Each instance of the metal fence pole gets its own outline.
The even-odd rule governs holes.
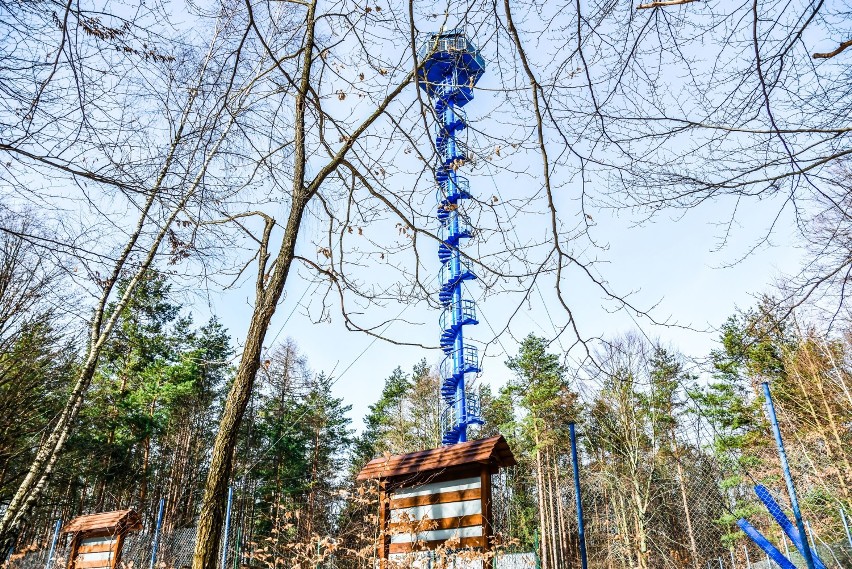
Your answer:
[[[809,522],[810,521],[805,521],[806,528],[810,542],[811,548],[814,551],[816,551],[816,546],[813,534],[813,531]]]
[[[54,554],[56,545],[58,538],[61,526],[61,519],[57,519],[55,524],[55,528],[46,564],[46,569],[51,569]]]
[[[242,553],[242,524],[237,525],[237,530],[235,542],[235,551],[233,567],[235,569],[239,569]]]
[[[799,505],[782,438],[768,382],[763,382],[762,386],[766,400],[770,420],[778,449],[778,452],[797,528],[801,536],[805,536],[805,529]],[[804,537],[803,540],[803,554],[808,569],[815,569],[815,566],[812,553]]]
[[[734,549],[735,548],[731,547],[730,552],[731,561],[731,565],[732,569],[736,569],[736,565],[735,558]]]
[[[160,533],[162,525],[164,512],[165,499],[161,497],[152,544],[151,558],[149,568],[154,569],[155,566],[159,543]]]
[[[847,520],[844,509],[840,507],[840,512],[846,535],[851,548],[852,546],[852,531],[850,531],[850,526]]]
[[[724,567],[723,562],[721,557],[719,557],[718,560],[719,565],[720,569],[724,569]]]
[[[230,486],[228,492],[228,497],[225,522],[222,548],[221,565],[221,569],[227,569],[226,561],[228,553],[230,522],[233,498],[233,486]]]
[[[745,556],[747,564],[747,569],[751,569],[751,565],[748,551],[748,547],[744,545],[743,548],[744,548]]]
[[[576,442],[575,423],[569,422],[569,429],[573,472],[578,523],[578,530],[580,554],[581,558],[582,569],[587,569],[588,567],[584,527],[584,522],[582,506],[580,482],[579,478],[578,457]]]

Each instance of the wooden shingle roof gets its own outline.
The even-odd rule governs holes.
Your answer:
[[[357,480],[387,479],[443,470],[477,463],[499,467],[514,466],[516,461],[507,442],[501,434],[496,436],[413,453],[376,458],[367,463],[358,475]]]
[[[141,518],[138,513],[133,510],[116,510],[118,511],[103,512],[81,516],[73,519],[62,529],[62,533],[72,533],[84,531],[89,531],[104,530],[114,534],[131,531],[142,530],[142,523]]]

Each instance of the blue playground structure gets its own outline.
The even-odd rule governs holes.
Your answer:
[[[459,136],[467,125],[463,107],[473,99],[473,87],[484,72],[484,62],[478,50],[467,38],[462,30],[455,30],[429,34],[424,41],[419,54],[421,65],[418,71],[418,83],[432,101],[436,118],[435,147],[438,159],[435,172],[438,189],[437,218],[440,224],[438,231],[439,238],[438,257],[441,262],[439,300],[443,307],[440,323],[441,330],[440,345],[446,355],[439,368],[442,380],[441,394],[446,406],[441,417],[444,446],[466,441],[468,425],[482,425],[479,398],[466,390],[466,379],[480,372],[478,349],[464,344],[464,327],[478,324],[475,301],[463,298],[463,282],[477,278],[460,252],[463,240],[473,237],[473,230],[464,212],[463,202],[471,197],[469,181],[457,173],[468,157],[466,146]]]

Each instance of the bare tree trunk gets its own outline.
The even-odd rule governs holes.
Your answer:
[[[633,506],[635,514],[635,522],[637,534],[638,556],[637,554],[638,561],[637,566],[641,569],[646,569],[648,566],[648,545],[646,521],[646,505],[638,488],[638,483],[634,483],[634,487]]]
[[[351,169],[356,176],[358,171],[346,161],[346,155],[363,134],[386,110],[415,76],[415,70],[410,71],[406,76],[344,140],[342,145],[308,183],[306,174],[308,151],[306,140],[309,98],[313,96],[312,75],[315,53],[316,0],[302,3],[307,9],[304,23],[305,37],[301,51],[301,64],[295,96],[293,148],[292,203],[277,255],[270,266],[269,240],[276,223],[271,217],[255,212],[265,219],[265,227],[259,244],[255,301],[243,351],[233,384],[227,397],[211,455],[210,468],[206,482],[197,532],[192,569],[215,569],[224,515],[225,499],[233,465],[233,455],[238,435],[238,430],[251,394],[256,375],[259,370],[264,338],[283,292],[292,263],[295,258],[295,248],[306,206],[328,177],[342,166]],[[336,276],[327,272],[328,277],[333,280]],[[276,61],[274,54],[267,53]]]
[[[540,544],[540,557],[542,561],[542,569],[551,569],[549,554],[550,548],[548,544],[549,538],[547,528],[547,520],[544,494],[545,490],[541,452],[538,446],[538,434],[536,429],[534,435],[534,441],[536,445],[535,457],[536,461],[536,475],[538,491],[539,514]]]
[[[852,476],[852,465],[850,465],[846,447],[842,441],[841,430],[838,425],[832,405],[830,403],[831,393],[826,393],[825,386],[825,380],[823,370],[819,363],[814,361],[813,348],[809,341],[805,346],[809,368],[811,372],[811,382],[816,384],[825,412],[825,416],[828,421],[832,437],[836,446],[837,452],[845,467],[838,472],[838,476],[844,498],[848,501],[850,497],[850,493],[847,482],[848,477]]]
[[[620,514],[619,518],[620,532],[622,539],[624,550],[624,555],[627,559],[628,562],[632,567],[633,563],[634,549],[631,543],[628,516],[628,512],[624,502],[624,497],[621,492],[617,492],[618,500],[618,507],[616,511]]]
[[[608,493],[608,486],[605,482],[603,485],[605,512],[606,517],[605,528],[605,535],[604,539],[607,546],[606,553],[607,569],[613,569],[613,559],[612,550],[609,537],[610,536],[611,516],[611,507],[612,507]]]
[[[557,521],[557,509],[554,503],[558,490],[553,482],[553,478],[552,474],[554,466],[550,449],[548,449],[545,454],[546,472],[546,478],[548,489],[548,510],[552,549],[553,567],[562,567],[562,561],[564,557],[561,545],[561,539],[558,534],[559,528]]]
[[[686,522],[692,560],[692,564],[695,569],[699,569],[699,563],[697,546],[692,522],[692,518],[685,481],[685,477],[682,465],[680,461],[680,451],[673,433],[672,435],[672,443],[676,463],[678,480],[679,484]]]
[[[560,542],[563,554],[563,559],[567,559],[575,556],[569,554],[570,548],[570,538],[565,518],[565,513],[564,502],[562,498],[562,484],[559,477],[558,460],[554,468],[554,472],[557,496],[557,508]]]
[[[238,430],[252,391],[254,381],[259,368],[264,339],[270,322],[284,289],[293,259],[302,216],[311,195],[304,186],[306,159],[305,136],[305,112],[314,54],[314,34],[316,1],[308,5],[301,79],[295,103],[296,122],[292,204],[279,251],[271,271],[267,275],[267,265],[270,255],[267,248],[275,222],[267,217],[258,255],[258,271],[256,285],[255,303],[238,370],[227,398],[212,451],[211,459],[197,531],[192,569],[215,569],[220,542],[226,495],[233,464],[233,455],[238,436]]]

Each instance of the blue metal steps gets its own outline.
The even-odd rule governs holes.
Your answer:
[[[476,47],[468,40],[463,31],[457,29],[427,35],[420,49],[421,66],[418,70],[418,83],[433,101],[436,121],[435,148],[438,159],[435,174],[438,190],[436,216],[440,223],[439,231],[438,258],[441,264],[438,298],[444,308],[440,320],[440,345],[446,356],[439,367],[442,380],[440,392],[447,406],[442,414],[442,442],[446,445],[467,440],[467,426],[482,424],[479,398],[466,392],[466,375],[481,373],[476,347],[464,345],[463,327],[478,324],[475,302],[462,298],[464,281],[477,278],[462,257],[460,249],[462,240],[473,237],[474,231],[466,217],[462,215],[461,201],[471,198],[469,181],[456,173],[468,158],[467,146],[459,136],[468,126],[463,106],[473,99],[473,87],[484,72],[484,61]]]

